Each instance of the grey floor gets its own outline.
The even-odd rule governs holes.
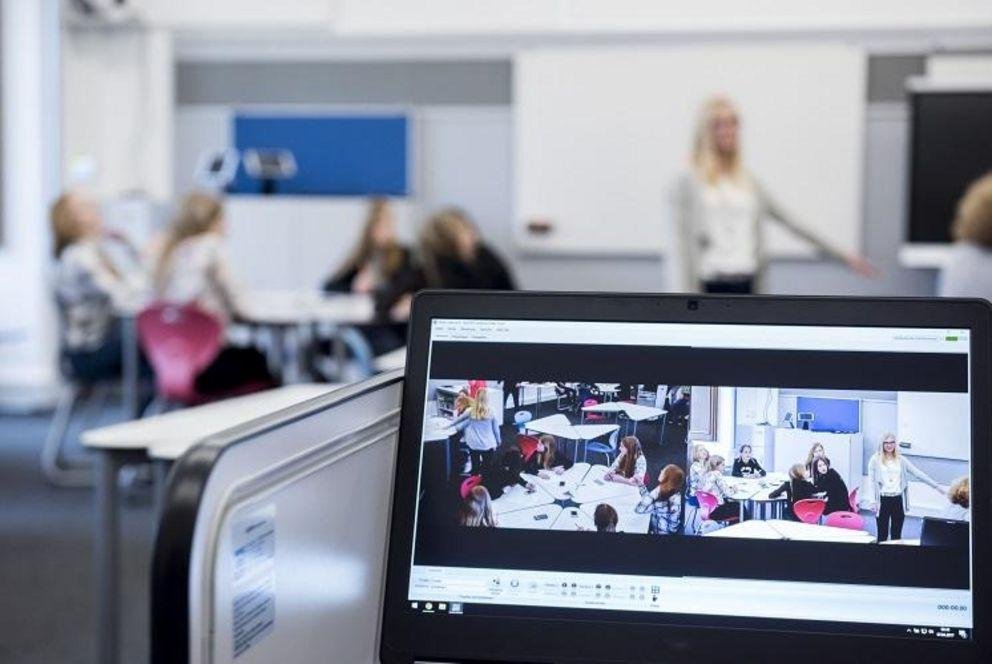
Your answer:
[[[94,499],[91,490],[55,488],[46,482],[39,467],[39,454],[48,426],[48,416],[13,416],[0,414],[0,662],[37,663],[95,663],[96,632],[93,549]],[[122,661],[137,664],[148,661],[149,605],[149,575],[153,530],[150,490],[132,491],[122,514],[122,582],[124,609]],[[83,453],[76,442],[69,451],[81,457]],[[113,419],[113,411],[103,414],[101,420]]]

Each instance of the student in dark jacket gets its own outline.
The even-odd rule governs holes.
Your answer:
[[[738,456],[735,460],[732,469],[732,473],[733,477],[749,478],[764,477],[766,473],[757,460],[753,458],[751,445],[745,444],[740,447]]]
[[[790,479],[769,494],[770,498],[775,499],[785,494],[788,503],[786,514],[791,519],[796,520],[793,506],[797,501],[812,498],[816,492],[814,485],[808,481],[806,467],[802,464],[795,464],[790,468],[789,475]]]
[[[817,468],[815,487],[818,493],[826,493],[827,504],[824,513],[828,514],[839,511],[850,511],[848,487],[837,471],[830,467],[830,460],[824,456],[816,460]]]
[[[559,452],[557,442],[554,436],[547,434],[539,436],[537,447],[530,457],[523,461],[522,472],[547,479],[556,474],[561,474],[572,467],[573,463],[571,458]]]

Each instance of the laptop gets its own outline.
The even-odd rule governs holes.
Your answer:
[[[459,292],[422,292],[413,303],[387,558],[380,649],[381,662],[392,663],[564,662],[843,661],[992,661],[989,602],[989,552],[987,472],[989,465],[989,304],[985,301]],[[964,476],[972,479],[972,521],[954,534],[968,545],[950,548],[928,523],[920,547],[891,542],[923,524],[902,512],[902,477],[925,475],[942,488]],[[855,432],[795,427],[813,400],[834,400],[859,416]],[[791,472],[811,480],[827,501],[793,510],[786,503]],[[899,444],[882,445],[892,433]]]
[[[935,546],[954,547],[966,551],[969,545],[970,531],[970,523],[965,521],[924,517],[921,532],[921,546]]]

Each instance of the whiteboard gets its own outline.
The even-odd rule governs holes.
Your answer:
[[[909,443],[911,448],[900,447],[903,454],[949,459],[970,460],[971,431],[970,396],[966,393],[899,392],[897,396],[897,436],[900,444]]]
[[[866,59],[862,49],[850,45],[777,43],[764,45],[656,47],[600,47],[524,50],[515,59],[514,81],[515,243],[525,251],[570,254],[659,255],[671,246],[672,188],[677,177],[686,171],[697,111],[703,100],[715,93],[729,94],[742,110],[742,147],[746,164],[798,222],[852,251],[860,246]],[[768,237],[770,254],[780,256],[813,255],[809,247],[770,223]],[[533,219],[548,220],[553,229],[543,236],[528,230]]]

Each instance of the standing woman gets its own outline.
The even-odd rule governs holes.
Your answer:
[[[886,433],[882,438],[877,452],[871,457],[868,467],[868,498],[869,506],[876,514],[878,542],[901,539],[904,520],[909,478],[912,477],[943,493],[945,489],[901,455],[894,433]]]
[[[761,290],[761,282],[767,263],[764,244],[763,220],[769,218],[866,277],[875,273],[873,267],[861,256],[843,251],[813,234],[788,216],[743,164],[739,137],[740,115],[736,106],[729,98],[718,96],[710,99],[703,105],[696,128],[690,174],[680,181],[676,189],[678,236],[681,246],[682,290],[714,293],[751,293]]]
[[[502,442],[500,429],[488,403],[488,390],[480,387],[474,398],[470,398],[468,409],[453,420],[451,425],[454,429],[463,432],[463,440],[469,449],[471,464],[471,474],[488,475],[493,468],[497,448]]]
[[[195,192],[184,197],[179,211],[167,233],[155,270],[155,291],[160,300],[177,304],[195,304],[218,319],[225,326],[242,317],[241,291],[230,270],[225,237],[225,217],[222,203],[211,195]],[[226,345],[196,379],[196,389],[206,395],[219,395],[246,388],[263,389],[274,386],[276,382],[269,372],[264,355],[255,348]]]

